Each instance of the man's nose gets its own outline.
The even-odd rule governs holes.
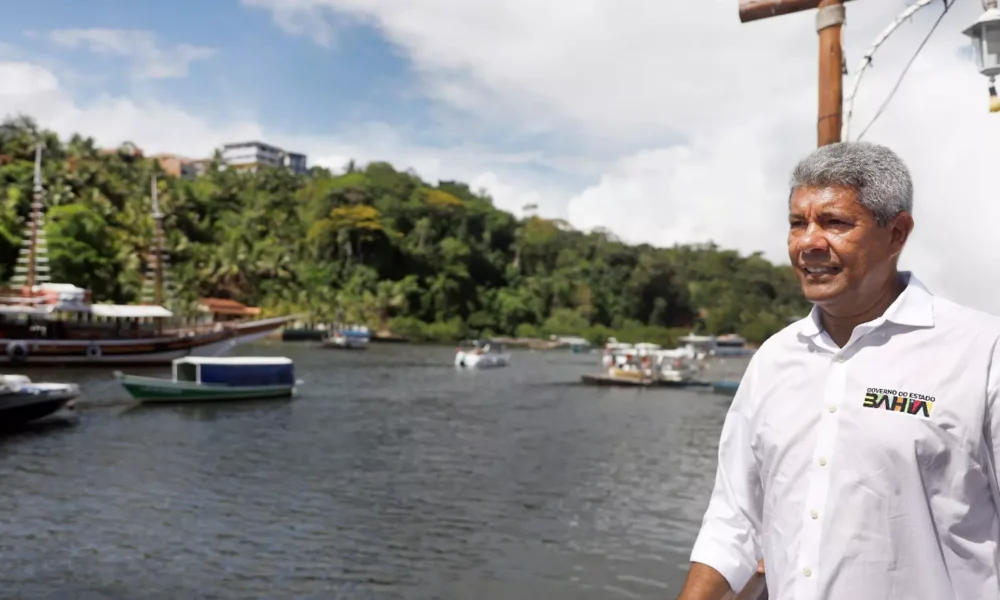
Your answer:
[[[798,238],[798,250],[802,253],[814,253],[827,252],[829,249],[829,244],[824,232],[816,223],[810,223]]]

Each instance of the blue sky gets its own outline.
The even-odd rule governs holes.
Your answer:
[[[606,227],[627,241],[663,245],[708,241],[783,262],[787,171],[815,144],[816,70],[814,15],[804,13],[741,26],[736,15],[737,1],[553,0],[46,0],[10,3],[0,20],[0,116],[26,113],[63,136],[81,132],[108,146],[131,140],[149,151],[205,156],[222,143],[255,137],[308,155],[310,163],[336,168],[350,160],[387,160],[401,169],[413,169],[426,180],[457,179],[488,190],[499,207],[514,211],[533,202],[543,215],[564,218],[580,228]],[[918,189],[918,226],[908,256],[924,265],[930,285],[938,282],[968,298],[996,298],[990,285],[947,267],[957,257],[983,257],[982,273],[1000,270],[989,224],[1000,218],[992,176],[1000,146],[1000,117],[986,113],[985,80],[973,69],[961,31],[982,12],[975,1],[956,4],[867,138],[892,145],[912,166]],[[864,81],[855,116],[859,129],[870,119],[942,7],[933,2],[886,43]],[[851,73],[872,41],[910,0],[850,3],[845,43]],[[956,215],[978,215],[972,226]]]
[[[206,114],[237,110],[292,135],[316,133],[317,129],[334,130],[349,123],[376,119],[424,135],[427,129],[427,106],[418,93],[406,59],[371,28],[353,19],[344,19],[346,26],[339,31],[337,45],[326,49],[308,39],[289,36],[274,25],[270,14],[264,10],[243,8],[237,0],[176,0],[169,2],[133,2],[126,0],[49,0],[37,3],[19,3],[17,18],[0,20],[0,36],[33,53],[53,58],[81,75],[98,79],[76,84],[82,100],[108,93],[167,97],[186,108]],[[165,52],[181,43],[217,49],[211,59],[193,62],[189,77],[136,82],[129,75],[129,57],[96,55],[60,47],[29,34],[51,30],[92,28],[153,31]]]

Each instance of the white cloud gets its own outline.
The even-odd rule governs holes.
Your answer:
[[[92,137],[105,146],[115,146],[124,141],[134,141],[150,152],[168,151],[196,155],[208,155],[215,146],[232,139],[259,137],[261,128],[253,123],[214,124],[206,121],[170,105],[149,101],[140,103],[129,99],[106,96],[87,106],[78,105],[53,73],[37,65],[20,62],[0,62],[0,81],[5,82],[0,88],[0,118],[23,114],[34,117],[42,127],[51,129],[64,136],[79,133]]]
[[[63,88],[54,73],[30,62],[0,62],[0,115],[0,119],[20,114],[31,115],[43,126],[65,137],[77,133],[91,137],[101,146],[114,147],[125,141],[134,142],[148,154],[166,152],[195,157],[208,156],[225,142],[262,139],[308,155],[310,163],[339,171],[352,159],[361,164],[378,160],[390,161],[399,170],[412,169],[428,180],[453,179],[467,182],[473,189],[487,187],[498,207],[518,211],[527,198],[537,199],[550,213],[563,211],[569,194],[543,186],[532,187],[523,176],[516,185],[498,173],[506,165],[509,172],[520,161],[535,158],[493,153],[487,149],[455,148],[442,150],[408,143],[384,124],[369,123],[331,137],[291,136],[267,129],[253,120],[219,123],[209,121],[166,103],[120,97],[104,96],[87,105],[81,105]]]
[[[0,115],[18,108],[64,134],[79,130],[109,144],[131,139],[147,149],[203,154],[224,141],[258,136],[310,155],[311,162],[339,168],[351,157],[362,162],[383,159],[432,179],[460,179],[489,189],[501,207],[513,210],[537,201],[543,214],[568,217],[577,227],[607,227],[627,240],[664,244],[707,240],[746,252],[764,250],[771,259],[784,260],[786,180],[793,163],[815,145],[816,36],[812,14],[798,14],[745,25],[738,23],[735,0],[654,3],[643,0],[497,0],[488,3],[445,0],[244,0],[244,4],[271,9],[284,29],[329,45],[336,21],[345,15],[373,23],[410,58],[427,94],[465,119],[515,132],[546,133],[574,154],[557,156],[536,147],[512,154],[485,147],[428,148],[411,142],[385,126],[369,125],[327,136],[293,137],[252,122],[210,123],[170,106],[109,97],[85,107],[75,103],[47,70],[23,63],[0,63],[0,80],[22,82],[0,89]],[[1000,254],[993,252],[992,225],[1000,216],[992,174],[1000,151],[1000,116],[986,113],[985,82],[958,51],[966,42],[959,32],[979,14],[978,2],[957,4],[919,59],[887,111],[866,138],[893,146],[911,166],[917,185],[917,230],[903,261],[941,294],[1000,313],[992,280],[970,274],[1000,272]],[[866,77],[855,116],[857,133],[874,112],[940,8],[932,6],[898,32],[875,58],[875,67]],[[852,72],[863,50],[905,3],[888,1],[849,4],[845,41]],[[569,176],[548,181],[527,165],[541,163]],[[582,178],[589,183],[571,186],[565,182]]]
[[[134,61],[133,76],[142,79],[162,79],[186,77],[191,63],[212,57],[216,53],[213,48],[184,44],[180,44],[168,49],[163,49],[158,46],[155,33],[149,31],[106,29],[63,29],[49,32],[47,38],[58,46],[73,49],[82,48],[99,54],[129,57]]]
[[[316,19],[324,10],[350,13],[372,21],[411,58],[430,96],[483,119],[503,119],[513,128],[555,131],[561,137],[577,140],[583,151],[606,160],[604,167],[591,173],[594,184],[573,194],[565,212],[578,227],[607,226],[629,240],[668,244],[707,239],[746,251],[765,250],[770,258],[784,260],[786,178],[795,161],[815,146],[817,40],[811,12],[740,25],[736,0],[668,2],[589,0],[568,5],[561,0],[504,0],[481,4],[450,0],[299,0]],[[911,166],[917,186],[917,232],[903,260],[944,293],[974,305],[1000,311],[992,280],[969,275],[1000,271],[1000,255],[992,250],[991,224],[996,216],[994,174],[1000,151],[1000,116],[986,113],[985,81],[959,49],[968,44],[960,32],[982,12],[978,2],[957,3],[912,69],[893,102],[866,138],[893,146]],[[873,68],[866,76],[855,113],[855,136],[872,115],[941,8],[933,4],[895,34],[876,56]],[[894,0],[849,4],[845,42],[851,71],[877,34],[909,3]],[[297,9],[277,0],[253,0],[285,19]],[[627,147],[631,141],[634,152],[608,153],[601,146]]]
[[[243,5],[251,7],[266,8],[272,12],[275,23],[283,30],[293,35],[303,35],[309,37],[316,43],[325,47],[332,47],[335,42],[336,25],[324,11],[324,6],[311,0],[282,0],[277,3],[273,0],[242,0]]]

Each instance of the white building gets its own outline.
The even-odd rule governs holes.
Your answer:
[[[223,145],[221,155],[223,163],[229,167],[236,168],[254,170],[261,166],[284,167],[289,169],[298,174],[305,173],[307,169],[307,160],[305,155],[286,151],[277,147],[255,141]]]

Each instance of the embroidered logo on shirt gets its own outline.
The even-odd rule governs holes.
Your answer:
[[[862,405],[867,408],[878,409],[920,416],[929,418],[933,410],[935,398],[925,395],[888,389],[874,388],[868,388]]]

